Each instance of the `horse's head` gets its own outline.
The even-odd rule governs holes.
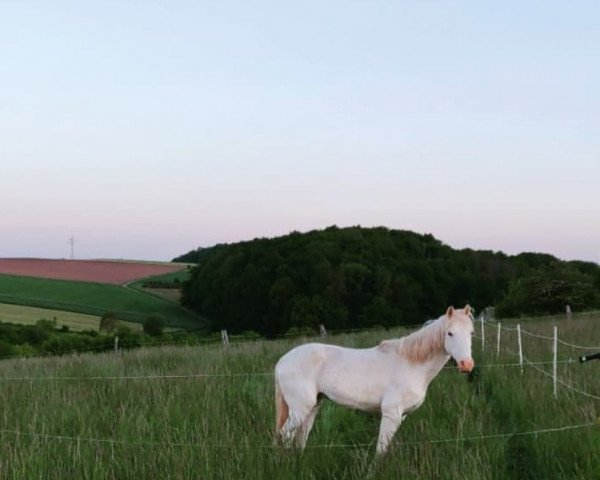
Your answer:
[[[444,338],[444,346],[446,353],[454,359],[460,372],[465,373],[471,372],[474,366],[474,361],[471,354],[471,341],[474,331],[471,308],[468,304],[464,309],[456,309],[449,307],[446,313],[447,318]]]

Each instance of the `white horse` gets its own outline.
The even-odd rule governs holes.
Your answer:
[[[460,372],[471,372],[475,364],[471,355],[471,339],[473,328],[471,307],[467,305],[464,309],[448,308],[446,314],[415,332],[399,339],[385,340],[376,347],[365,349],[354,349],[315,343],[302,345],[291,350],[280,359],[275,368],[276,412],[276,432],[285,445],[294,444],[303,450],[319,408],[319,399],[324,396],[341,405],[365,411],[380,411],[382,416],[377,447],[377,454],[383,454],[403,419],[423,403],[429,385],[451,357],[456,361]]]

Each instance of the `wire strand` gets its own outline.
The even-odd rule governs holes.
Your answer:
[[[562,380],[561,378],[557,377],[556,379],[558,383],[571,390],[579,394],[596,400],[600,400],[600,396],[594,395],[579,389]],[[525,362],[541,373],[550,378],[554,379],[553,375],[538,367],[524,357]]]
[[[130,440],[90,437],[50,434],[8,429],[0,429],[0,433],[13,435],[18,437],[25,436],[52,440],[106,444],[112,444],[160,447],[184,447],[207,448],[233,448],[274,449],[274,445],[214,444],[208,444],[204,442],[166,442]],[[545,434],[598,426],[593,422],[586,423],[546,428],[535,430],[463,437],[407,441],[401,441],[405,445],[454,443],[458,442],[504,438],[508,437]],[[327,444],[309,445],[306,447],[312,449],[327,448],[347,448],[370,447],[374,444],[370,443],[338,444]]]
[[[584,346],[578,345],[564,341],[559,338],[558,341],[561,344],[574,348],[585,350],[593,350],[600,351],[600,346]]]
[[[100,381],[123,380],[149,380],[172,379],[222,378],[239,377],[274,377],[274,372],[232,372],[228,373],[195,373],[185,374],[143,375],[103,376],[84,376],[80,377],[68,376],[62,377],[58,376],[38,377],[0,377],[0,382],[19,381]],[[504,368],[521,367],[520,363],[492,363],[479,365],[478,368]],[[557,361],[560,364],[572,364],[577,363],[575,359],[570,358]],[[537,362],[529,362],[533,365],[549,365],[554,363],[551,361],[541,361]],[[447,365],[441,370],[456,370],[455,366]]]

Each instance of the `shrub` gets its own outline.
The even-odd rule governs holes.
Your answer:
[[[3,340],[0,339],[0,358],[3,357],[9,357],[15,354],[15,350],[14,347],[7,342]]]
[[[46,319],[41,319],[36,322],[36,326],[38,326],[46,330],[51,331],[55,330],[56,329],[57,321],[55,316],[52,320]]]
[[[23,328],[22,335],[24,342],[33,345],[40,345],[49,338],[50,338],[52,331],[48,329],[42,324],[41,325],[39,321],[36,325],[28,325]]]
[[[118,319],[116,313],[112,312],[108,312],[103,314],[100,320],[99,330],[102,332],[111,333],[117,328],[118,323]]]
[[[166,323],[165,319],[161,316],[157,314],[152,314],[147,317],[143,324],[143,332],[151,336],[161,336]]]

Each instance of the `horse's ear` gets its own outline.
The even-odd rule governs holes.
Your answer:
[[[451,306],[447,309],[446,316],[449,318],[451,318],[454,312],[454,308],[455,307]]]
[[[465,315],[471,315],[472,311],[471,306],[467,304],[464,309]]]

